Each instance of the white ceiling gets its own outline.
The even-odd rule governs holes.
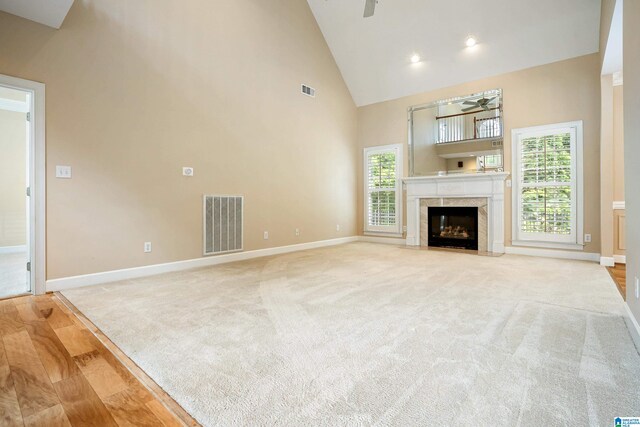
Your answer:
[[[360,106],[422,92],[591,53],[598,52],[601,0],[379,0],[374,17],[363,19],[364,0],[307,0],[341,71],[356,104]],[[479,44],[473,48],[465,48],[465,38],[471,34],[478,38]],[[423,58],[423,62],[411,65],[410,58],[415,51]]]
[[[0,0],[0,10],[14,15],[40,23],[54,28],[59,29],[72,5],[75,0]]]
[[[623,0],[618,0],[615,5],[614,11],[613,15],[604,58],[602,72],[603,75],[611,74],[622,71],[623,67],[623,15],[622,11],[623,7]]]

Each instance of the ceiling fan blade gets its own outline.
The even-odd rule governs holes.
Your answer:
[[[485,105],[489,104],[494,101],[497,97],[493,97],[489,99],[485,102]]]
[[[373,16],[375,11],[375,7],[377,2],[377,0],[366,0],[364,12],[364,16],[365,18]]]
[[[468,101],[464,101],[463,104],[467,105],[471,105],[478,106],[478,102],[476,101],[472,101],[466,100]]]

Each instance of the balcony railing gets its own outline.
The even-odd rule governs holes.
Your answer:
[[[481,117],[473,116],[473,135],[468,134],[472,125],[467,120],[466,116],[474,114],[485,113],[485,111],[475,111],[436,117],[438,129],[437,144],[488,138],[502,137],[502,123],[500,115],[492,117]],[[486,111],[491,111],[500,110],[501,107],[495,107]]]

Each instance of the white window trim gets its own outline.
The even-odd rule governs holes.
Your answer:
[[[363,149],[364,205],[364,234],[367,235],[393,237],[402,237],[403,233],[403,220],[402,201],[403,197],[402,186],[403,162],[403,144],[390,144],[390,145],[366,147]],[[368,208],[369,202],[368,179],[368,174],[367,161],[370,154],[389,152],[390,151],[396,151],[396,195],[395,199],[396,205],[396,225],[394,229],[387,227],[389,231],[378,228],[371,228],[368,224]]]
[[[512,245],[561,249],[578,250],[584,250],[584,196],[583,173],[583,121],[575,121],[516,129],[512,130],[512,196]],[[521,196],[520,185],[520,138],[522,134],[533,134],[538,133],[543,134],[563,128],[570,128],[575,129],[575,163],[574,174],[576,195],[575,204],[576,216],[575,220],[576,236],[575,242],[556,242],[523,238],[520,232],[521,228],[520,201]]]

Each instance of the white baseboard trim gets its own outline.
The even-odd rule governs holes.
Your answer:
[[[626,255],[614,255],[613,258],[616,264],[617,263],[622,264],[626,264]]]
[[[17,246],[10,246],[0,247],[0,254],[6,254],[17,253],[26,252],[27,250],[26,245],[19,245]]]
[[[358,240],[362,242],[377,243],[385,244],[402,245],[406,245],[406,239],[402,238],[381,237],[367,236],[359,236]]]
[[[116,270],[90,274],[47,280],[46,285],[46,291],[60,291],[80,287],[97,285],[106,283],[143,277],[216,265],[226,263],[304,250],[337,245],[359,241],[359,236],[347,237],[292,245],[219,255],[175,262]]]
[[[600,257],[600,265],[603,266],[608,267],[612,267],[615,265],[615,261],[614,257]]]
[[[624,303],[627,312],[627,316],[624,317],[631,335],[636,345],[636,349],[640,352],[640,325],[637,320],[632,313],[627,303]]]
[[[558,250],[510,246],[505,247],[505,254],[510,254],[532,256],[553,258],[562,259],[569,259],[586,261],[599,262],[600,260],[600,254],[596,253],[580,252],[564,250]]]

